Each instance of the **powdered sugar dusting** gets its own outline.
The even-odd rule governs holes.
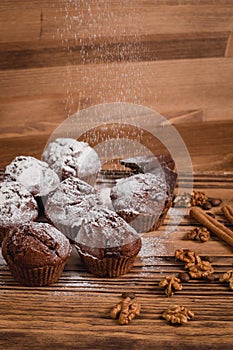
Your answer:
[[[146,237],[141,237],[142,241],[142,246],[140,254],[142,258],[148,259],[147,258],[164,256],[166,253],[166,249],[161,238],[157,237],[150,236]]]
[[[142,239],[142,247],[140,253],[141,260],[143,265],[142,268],[142,274],[155,270],[157,265],[158,265],[158,271],[161,267],[159,265],[163,259],[162,257],[167,254],[166,253],[166,249],[161,238],[149,236],[150,237],[141,237]]]
[[[35,196],[45,196],[56,188],[60,181],[56,173],[51,169],[49,167],[47,163],[30,156],[17,156],[6,168],[5,177],[16,180],[22,184],[27,190]]]
[[[38,215],[38,210],[36,201],[26,188],[19,183],[14,181],[5,181],[0,183],[0,226],[6,227],[27,222],[36,219]]]
[[[49,143],[42,155],[42,159],[48,163],[51,167],[58,175],[61,179],[64,173],[68,176],[77,176],[81,178],[97,173],[100,169],[101,165],[98,155],[93,148],[92,148],[85,142],[78,142],[77,140],[70,138],[58,138],[53,142]]]
[[[167,197],[167,186],[164,180],[159,176],[149,173],[144,174],[139,174],[131,176],[130,177],[118,180],[117,184],[112,188],[111,193],[112,202],[114,207],[116,211],[120,210],[124,210],[126,212],[137,213],[135,214],[142,213],[155,215],[159,215],[162,211],[164,207],[165,201]]]
[[[102,204],[100,197],[96,190],[91,186],[86,183],[78,178],[72,177],[67,179],[60,183],[55,192],[49,196],[46,205],[45,212],[48,217],[54,224],[71,227],[77,225],[75,226],[80,226],[83,219],[94,205]]]
[[[99,211],[95,210],[91,211],[83,223],[75,239],[76,243],[81,243],[90,247],[99,248],[110,248],[117,247],[134,242],[138,237],[138,233],[119,216],[114,212],[106,208],[99,208]]]
[[[110,196],[111,187],[106,187],[108,186],[104,187],[98,188],[102,202],[104,203],[105,207],[110,208],[108,209],[114,210],[114,208],[113,208]]]

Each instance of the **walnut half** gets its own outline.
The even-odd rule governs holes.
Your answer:
[[[228,282],[229,284],[230,289],[232,289],[233,291],[233,270],[230,270],[228,271],[219,277],[219,281],[222,282]]]
[[[172,296],[176,290],[178,291],[182,290],[182,285],[179,283],[181,282],[179,278],[172,276],[166,276],[161,282],[160,280],[159,287],[161,288],[165,288],[165,292],[168,297]]]
[[[135,295],[131,293],[123,293],[122,296],[123,300],[117,304],[111,309],[110,313],[110,317],[113,319],[118,319],[120,325],[126,325],[135,318],[135,317],[140,315],[141,307],[140,303],[132,300],[135,298]]]
[[[204,227],[196,227],[196,228],[188,232],[187,235],[188,239],[195,240],[202,242],[205,242],[209,240],[210,238],[210,233],[208,229]]]
[[[186,307],[178,305],[170,305],[168,309],[167,310],[163,312],[162,317],[166,319],[168,321],[173,324],[183,324],[187,322],[189,320],[194,317],[194,313]]]

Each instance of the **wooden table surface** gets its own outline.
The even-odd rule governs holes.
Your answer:
[[[74,249],[60,280],[50,287],[27,288],[15,283],[3,259],[0,260],[0,349],[27,349],[139,349],[233,349],[233,294],[227,284],[222,284],[217,281],[195,280],[183,284],[183,290],[168,298],[158,285],[162,277],[183,271],[183,264],[174,259],[174,251],[179,248],[190,248],[201,256],[210,256],[217,275],[233,268],[233,249],[216,237],[211,237],[210,241],[203,243],[186,240],[186,232],[198,224],[187,215],[183,218],[179,226],[172,232],[166,233],[168,221],[172,216],[171,209],[165,223],[158,231],[143,235],[143,246],[133,268],[128,274],[115,279],[99,278],[88,273],[82,265],[77,253]],[[233,176],[232,161],[232,123],[199,124],[180,126],[179,130],[190,151],[195,172],[194,189],[201,190],[211,197],[219,197],[226,203],[232,203]],[[118,325],[117,321],[110,319],[109,314],[110,308],[120,300],[120,294],[125,291],[134,291],[142,307],[141,315],[125,326]],[[2,165],[19,153],[31,153],[39,155],[43,147],[44,140],[40,138],[32,140],[25,138],[20,141],[16,138],[1,140],[2,151],[1,158]],[[186,324],[181,326],[171,325],[161,317],[162,312],[171,304],[180,304],[190,308],[196,316]],[[227,224],[218,207],[212,209],[218,219]]]
[[[226,204],[232,202],[233,156],[232,136],[233,132],[233,0],[128,0],[101,1],[39,0],[0,0],[0,77],[1,85],[0,108],[0,169],[4,168],[16,155],[31,155],[39,158],[51,133],[68,116],[81,109],[98,104],[117,101],[137,103],[152,108],[167,117],[175,126],[186,144],[192,160],[195,177],[194,186],[212,196],[221,197]],[[144,236],[142,249],[131,272],[117,279],[96,278],[85,271],[77,255],[74,251],[59,282],[52,286],[40,288],[26,288],[17,284],[11,276],[4,261],[0,259],[0,349],[140,349],[212,349],[233,349],[233,293],[227,286],[216,281],[212,282],[192,280],[170,299],[157,286],[162,277],[182,271],[182,265],[173,258],[176,248],[191,248],[201,255],[209,255],[218,274],[232,268],[233,250],[215,237],[203,244],[186,240],[184,235],[195,223],[186,216],[177,229],[165,236],[166,223],[157,231]],[[122,291],[134,291],[142,305],[142,314],[127,326],[120,326],[109,318],[109,310],[118,301]],[[181,327],[171,326],[160,315],[170,303],[181,303],[195,311],[195,318]],[[217,217],[224,220],[218,212]]]

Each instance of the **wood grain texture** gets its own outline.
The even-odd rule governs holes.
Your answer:
[[[51,133],[71,114],[82,108],[105,102],[122,101],[137,103],[150,107],[165,115],[176,127],[187,147],[193,163],[195,189],[206,192],[209,196],[222,198],[225,203],[232,203],[233,161],[232,137],[233,131],[233,64],[232,60],[233,6],[232,0],[156,0],[104,1],[94,0],[69,2],[65,0],[0,0],[0,168],[4,168],[15,156],[22,154],[35,156],[39,158]],[[213,350],[232,350],[233,295],[228,286],[217,281],[210,282],[193,280],[184,284],[184,289],[168,299],[158,285],[162,277],[182,271],[184,266],[174,259],[174,250],[180,248],[191,248],[202,256],[210,256],[217,274],[233,269],[233,250],[213,235],[208,243],[189,242],[186,238],[186,232],[198,224],[186,214],[178,227],[168,234],[166,230],[174,213],[170,210],[164,224],[158,231],[143,236],[143,247],[132,270],[127,275],[114,279],[96,278],[86,271],[74,249],[59,281],[54,286],[37,288],[26,288],[16,283],[0,255],[0,348],[12,350],[31,349],[136,349]],[[142,314],[127,326],[120,326],[108,317],[110,308],[119,301],[120,294],[124,291],[134,291],[142,305]],[[182,327],[171,326],[160,316],[170,303],[181,303],[195,312],[195,318]],[[218,207],[212,209],[218,219],[231,228]]]
[[[105,279],[94,277],[86,271],[74,249],[60,280],[54,286],[37,288],[26,288],[17,284],[12,277],[4,261],[0,260],[0,305],[1,309],[0,330],[0,346],[4,349],[23,349],[27,347],[52,349],[57,348],[76,349],[78,344],[79,349],[119,349],[119,346],[125,349],[143,347],[143,349],[153,349],[155,345],[162,349],[189,349],[191,343],[193,349],[213,349],[232,348],[232,336],[233,316],[232,309],[233,295],[227,285],[214,282],[192,280],[188,283],[184,283],[183,290],[176,294],[171,298],[167,298],[162,290],[157,287],[162,277],[182,271],[184,266],[174,259],[174,250],[180,248],[194,249],[199,255],[211,257],[216,273],[220,274],[232,268],[233,259],[232,250],[229,246],[215,237],[203,244],[186,240],[186,232],[198,224],[186,215],[175,232],[166,233],[167,225],[171,225],[172,212],[171,210],[163,225],[158,231],[144,235],[143,247],[132,270],[126,275],[116,279]],[[209,196],[222,198],[225,203],[233,203],[232,192],[232,175],[233,165],[230,160],[232,153],[232,123],[204,123],[203,125],[197,124],[179,125],[178,130],[189,147],[196,172],[204,171],[205,175],[197,173],[194,179],[195,189],[203,191]],[[109,310],[118,301],[122,291],[134,291],[142,305],[142,314],[127,326],[120,326],[109,318]],[[38,137],[32,136],[17,138],[3,138],[1,142],[1,165],[4,156],[9,159],[20,153],[25,153],[39,156],[46,140],[45,135]],[[195,318],[183,327],[172,326],[160,317],[162,313],[172,303],[181,303],[195,312]],[[219,207],[212,209],[218,220],[229,226]]]
[[[199,58],[224,57],[229,37],[230,32],[200,33],[180,34],[175,34],[145,35],[141,38],[135,39],[135,36],[120,37],[116,38],[106,37],[96,40],[87,39],[86,42],[82,40],[69,40],[69,49],[67,49],[64,43],[55,42],[45,43],[40,41],[36,43],[34,42],[6,43],[0,44],[0,70],[40,68],[45,67],[63,66],[69,64],[75,65],[84,64],[92,64],[116,62],[150,61],[191,58]]]
[[[220,122],[206,122],[201,124],[199,123],[178,124],[176,128],[183,140],[190,154],[193,166],[194,173],[218,173],[224,170],[225,174],[233,171],[233,149],[232,142],[233,124],[229,122],[222,123]],[[47,129],[38,135],[37,132],[28,134],[25,138],[24,134],[20,136],[15,135],[11,137],[0,136],[0,146],[1,150],[0,157],[0,164],[1,168],[5,167],[16,155],[31,155],[40,158],[47,142],[50,136]],[[156,142],[156,149],[154,149],[154,153],[158,153],[159,149],[159,146]]]
[[[126,275],[114,279],[98,278],[86,272],[75,250],[73,252],[59,281],[51,287],[29,288],[18,285],[12,277],[3,259],[0,259],[0,304],[1,308],[0,331],[0,347],[6,349],[24,349],[28,347],[35,349],[52,349],[56,348],[77,349],[77,344],[79,349],[117,349],[121,348],[126,349],[154,349],[155,345],[161,349],[189,349],[191,343],[193,349],[208,349],[219,350],[223,347],[228,350],[232,349],[232,339],[233,313],[232,309],[233,295],[228,286],[217,281],[210,282],[201,280],[193,280],[183,284],[183,290],[168,298],[158,286],[159,282],[164,276],[176,274],[183,270],[183,264],[174,259],[174,250],[181,248],[188,248],[194,250],[201,256],[209,256],[218,275],[232,268],[233,257],[231,248],[216,237],[205,243],[192,242],[186,239],[186,232],[197,224],[191,218],[185,216],[179,228],[169,234],[165,233],[167,220],[157,232],[145,234],[143,238],[143,247],[132,270]],[[119,326],[116,321],[110,319],[109,314],[110,308],[118,302],[123,291],[134,291],[142,307],[141,315],[135,319],[127,326]],[[198,175],[195,179],[195,189],[204,191],[209,195],[220,197],[227,203],[232,203],[232,176]],[[172,326],[160,317],[162,313],[171,303],[184,305],[194,311],[195,317],[183,326]],[[218,219],[227,224],[219,208],[213,208]],[[215,188],[209,188],[210,184],[215,184]]]
[[[231,77],[233,73],[233,63],[231,59],[221,58],[212,58],[210,59],[180,60],[144,62],[134,62],[129,65],[118,63],[113,63],[107,66],[103,64],[33,69],[0,71],[1,88],[0,107],[1,118],[0,122],[2,133],[8,136],[15,136],[24,134],[50,132],[69,115],[81,108],[85,108],[97,104],[111,101],[124,101],[138,103],[152,108],[165,115],[187,115],[183,120],[195,120],[194,114],[198,112],[203,120],[216,119],[225,119],[232,120],[233,106],[233,83]],[[193,110],[195,113],[190,115]]]
[[[70,5],[65,1],[59,0],[54,0],[51,2],[47,0],[37,1],[31,1],[29,5],[27,0],[2,0],[0,6],[1,42],[12,42],[46,40],[51,39],[57,34],[57,27],[67,37],[72,37],[74,33],[75,28],[79,29],[82,28],[82,37],[87,38],[92,37],[94,34],[103,36],[115,33],[116,37],[132,33],[141,35],[158,33],[160,34],[200,32],[232,31],[233,27],[232,21],[233,15],[232,0],[225,0],[214,2],[211,0],[198,1],[190,0],[179,1],[175,0],[161,0],[157,1],[139,0],[132,0],[128,2],[122,2],[118,0],[100,2],[96,0],[91,0],[87,2],[77,1],[77,6],[75,9],[75,2]],[[66,30],[67,23],[63,20],[67,13],[74,19],[68,20],[73,26],[67,35]],[[80,12],[84,14],[82,23],[79,24]],[[95,18],[92,26],[88,26],[92,16]],[[43,28],[41,36],[41,24]],[[41,12],[43,15],[41,20]]]
[[[177,1],[173,0],[140,1],[132,0],[125,2],[118,0],[100,2],[96,0],[70,2],[61,0],[28,1],[24,0],[3,0],[0,4],[0,79],[1,83],[0,114],[1,133],[8,137],[14,135],[41,134],[51,130],[69,115],[81,108],[100,103],[124,100],[152,107],[170,118],[175,123],[219,119],[232,120],[233,100],[231,50],[232,52],[233,8],[231,0],[223,0],[216,2],[209,0],[200,1],[188,0]]]

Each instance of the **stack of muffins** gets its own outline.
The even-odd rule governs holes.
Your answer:
[[[96,179],[101,168],[101,164],[98,154],[87,143],[68,138],[59,138],[48,144],[42,156],[42,161],[29,156],[16,157],[6,168],[4,176],[4,181],[0,182],[0,238],[2,242],[2,254],[16,280],[23,285],[32,286],[42,286],[54,283],[60,278],[66,262],[71,252],[71,243],[75,246],[88,271],[98,276],[111,277],[116,277],[126,273],[130,270],[141,248],[142,242],[139,234],[157,228],[161,223],[171,203],[172,193],[174,186],[160,174],[144,173],[136,174],[121,180],[111,189],[110,195],[112,207],[108,208],[99,191],[94,187]],[[46,223],[40,220],[42,212],[46,219]]]

